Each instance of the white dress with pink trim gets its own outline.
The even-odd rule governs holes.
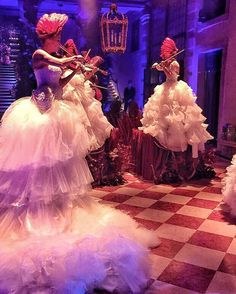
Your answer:
[[[93,180],[86,162],[85,157],[90,147],[90,140],[79,115],[79,112],[71,101],[62,100],[62,91],[59,85],[59,81],[61,74],[61,69],[52,65],[35,71],[38,87],[32,96],[20,99],[12,104],[3,116],[0,132],[0,287],[0,293],[66,293],[77,294],[90,293],[94,288],[99,288],[120,293],[143,293],[149,278],[149,269],[148,246],[157,245],[158,240],[154,233],[141,227],[127,215],[117,210],[100,204],[89,196],[90,184]]]

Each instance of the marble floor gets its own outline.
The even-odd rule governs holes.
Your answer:
[[[94,189],[91,194],[96,197],[100,198],[101,202],[105,203],[130,214],[141,224],[150,229],[157,231],[161,241],[161,245],[151,251],[152,267],[152,278],[149,289],[144,294],[169,294],[220,293],[225,294],[236,293],[236,221],[230,217],[223,205],[221,190],[221,180],[224,176],[225,168],[229,163],[219,159],[215,165],[216,177],[212,180],[197,180],[177,185],[155,185],[149,182],[145,182],[130,174],[126,174],[127,183],[121,186],[113,187],[105,187]]]

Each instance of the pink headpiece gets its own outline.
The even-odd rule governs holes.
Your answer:
[[[68,16],[64,14],[50,13],[52,14],[44,14],[39,20],[36,27],[36,32],[39,38],[44,39],[51,36],[56,35],[61,32],[62,29],[64,25],[67,21],[68,20]]]
[[[175,43],[172,39],[167,37],[163,42],[161,48],[161,55],[160,55],[163,60],[165,60],[178,52],[178,48],[177,48]]]

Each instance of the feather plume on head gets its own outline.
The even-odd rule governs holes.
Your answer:
[[[50,14],[44,14],[39,20],[36,27],[36,32],[38,36],[41,39],[45,39],[54,36],[58,35],[61,31],[63,27],[67,21],[68,20],[68,16],[64,14],[52,13]]]
[[[165,60],[169,58],[173,55],[177,53],[178,52],[178,48],[177,48],[175,43],[172,39],[167,37],[163,42],[161,48],[161,55],[160,55],[163,60]]]

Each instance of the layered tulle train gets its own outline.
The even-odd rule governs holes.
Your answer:
[[[96,288],[105,289],[111,292],[115,290],[119,293],[142,293],[148,282],[150,267],[147,246],[157,246],[158,240],[154,233],[141,228],[128,216],[116,210],[99,204],[91,200],[86,199],[82,206],[71,208],[69,203],[65,209],[65,202],[62,208],[58,203],[58,208],[54,203],[53,207],[54,213],[45,207],[41,207],[38,214],[32,213],[30,208],[20,213],[19,209],[11,212],[20,214],[18,227],[13,227],[9,219],[4,223],[1,217],[1,230],[5,224],[11,227],[11,237],[1,238],[0,259],[0,290],[9,293],[33,293],[42,289],[49,291],[48,293],[87,293]],[[17,218],[7,213],[8,217]],[[61,232],[59,233],[59,223]]]

